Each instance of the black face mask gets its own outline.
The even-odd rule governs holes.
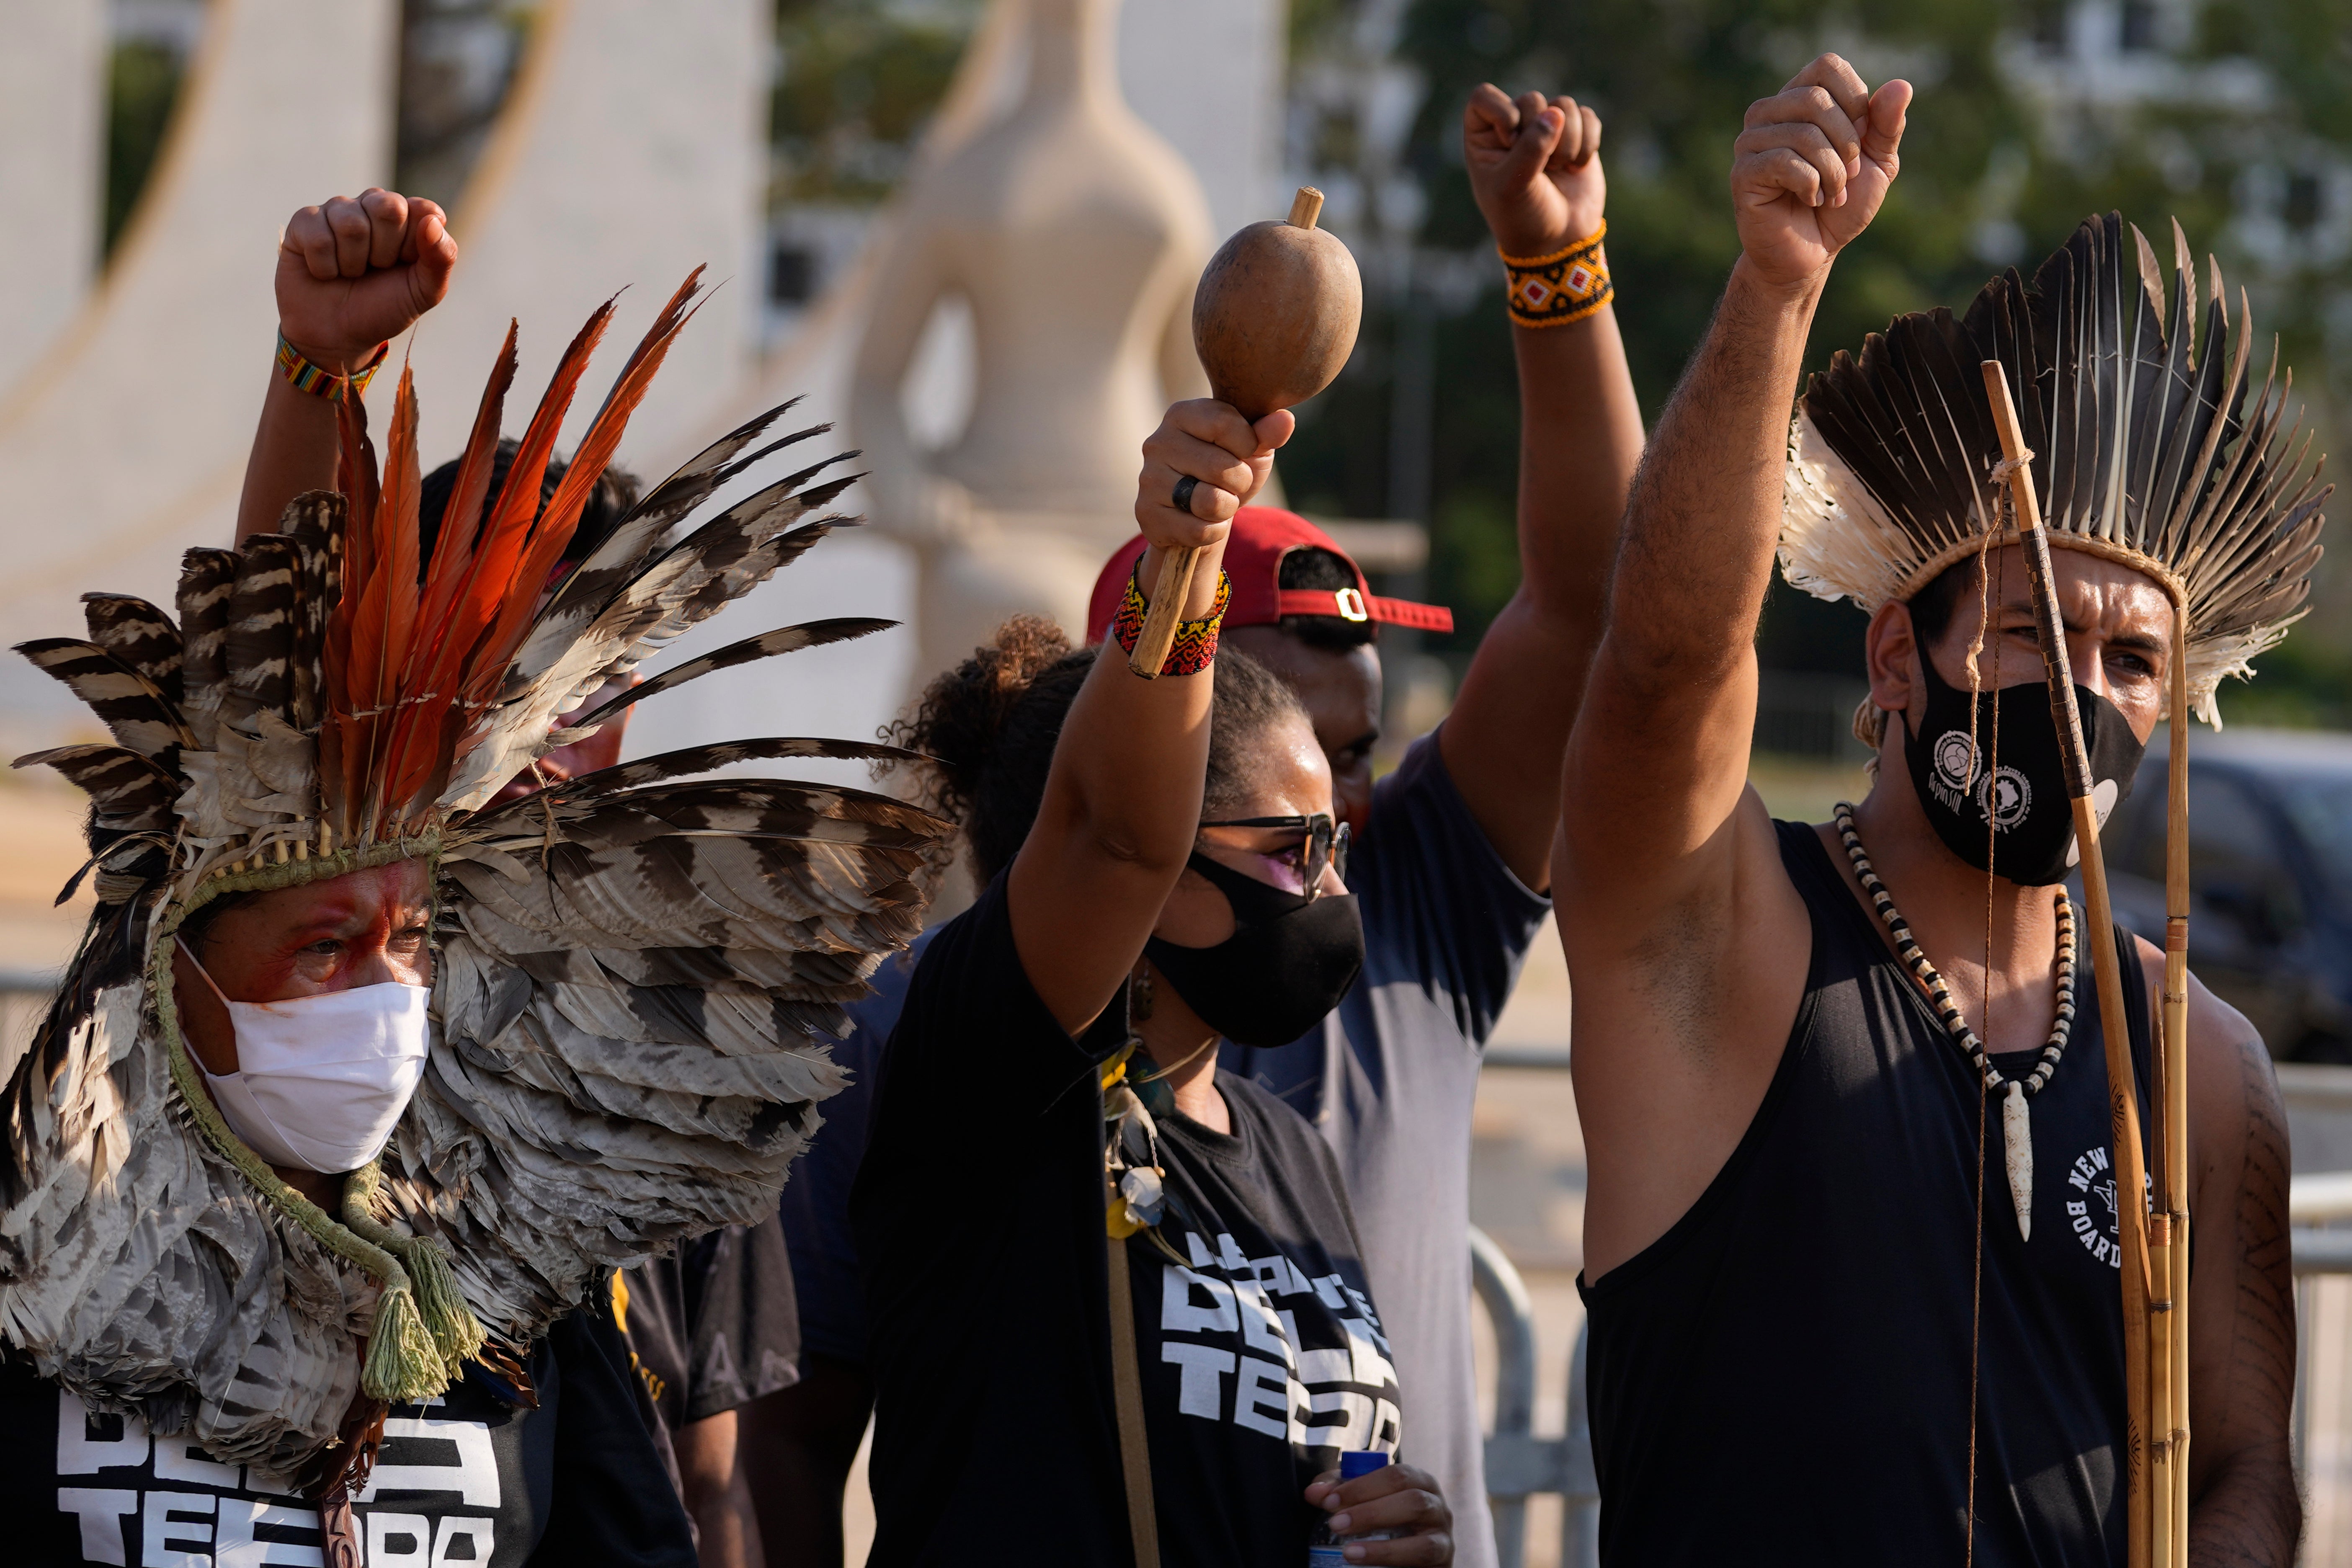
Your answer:
[[[1226,941],[1207,948],[1181,947],[1153,935],[1146,943],[1145,953],[1188,1005],[1225,1037],[1244,1046],[1272,1047],[1291,1044],[1321,1020],[1353,984],[1364,960],[1364,937],[1356,899],[1352,894],[1308,895],[1287,893],[1194,851],[1189,865],[1225,893],[1236,927]]]
[[[1905,755],[1921,807],[1943,843],[1967,864],[1987,870],[1989,813],[1995,835],[1991,872],[2021,886],[2046,886],[2063,881],[2078,858],[2059,733],[2045,683],[2039,680],[1976,695],[1977,743],[1990,761],[1996,710],[1999,723],[1999,767],[1990,781],[1969,747],[1969,694],[1948,685],[1922,649],[1928,703],[1917,731],[1906,730]],[[2075,693],[2094,786],[2092,799],[2101,826],[2128,794],[2146,746],[2112,702],[2077,684]]]

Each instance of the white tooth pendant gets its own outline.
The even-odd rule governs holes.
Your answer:
[[[2008,1181],[2021,1238],[2030,1240],[2032,1179],[2032,1153],[2027,1097],[2022,1083],[2013,1079],[2007,1083],[2002,1113]]]

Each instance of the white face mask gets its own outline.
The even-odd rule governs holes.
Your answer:
[[[180,947],[230,1015],[239,1063],[238,1071],[216,1076],[196,1062],[225,1119],[244,1142],[270,1164],[331,1174],[358,1169],[381,1152],[420,1080],[428,1049],[428,987],[393,982],[269,1003],[244,1003],[227,999],[184,942]]]

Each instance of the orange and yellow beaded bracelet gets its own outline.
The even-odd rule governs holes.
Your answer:
[[[1535,329],[1555,326],[1585,319],[1613,300],[1613,285],[1601,244],[1608,229],[1605,222],[1592,235],[1549,255],[1528,259],[1502,255],[1508,275],[1507,302],[1510,318],[1517,325]]]

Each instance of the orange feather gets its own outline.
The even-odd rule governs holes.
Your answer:
[[[444,620],[474,555],[497,450],[504,400],[518,369],[518,325],[512,321],[482,396],[476,422],[461,458],[455,484],[440,523],[421,616],[425,625],[437,633],[446,630]]]
[[[471,685],[467,674],[478,663],[482,633],[496,620],[499,605],[515,585],[515,573],[540,510],[539,497],[545,468],[579,381],[613,314],[614,303],[609,300],[590,317],[563,353],[530,425],[451,605],[443,659],[436,661],[436,679],[446,672],[453,688],[462,692]]]
[[[549,504],[514,579],[515,591],[508,595],[475,668],[467,696],[480,701],[493,697],[538,608],[539,586],[546,582],[572,538],[587,502],[618,446],[629,420],[677,335],[693,312],[687,307],[699,290],[700,267],[697,267],[669,300],[640,342],[583,439]]]

